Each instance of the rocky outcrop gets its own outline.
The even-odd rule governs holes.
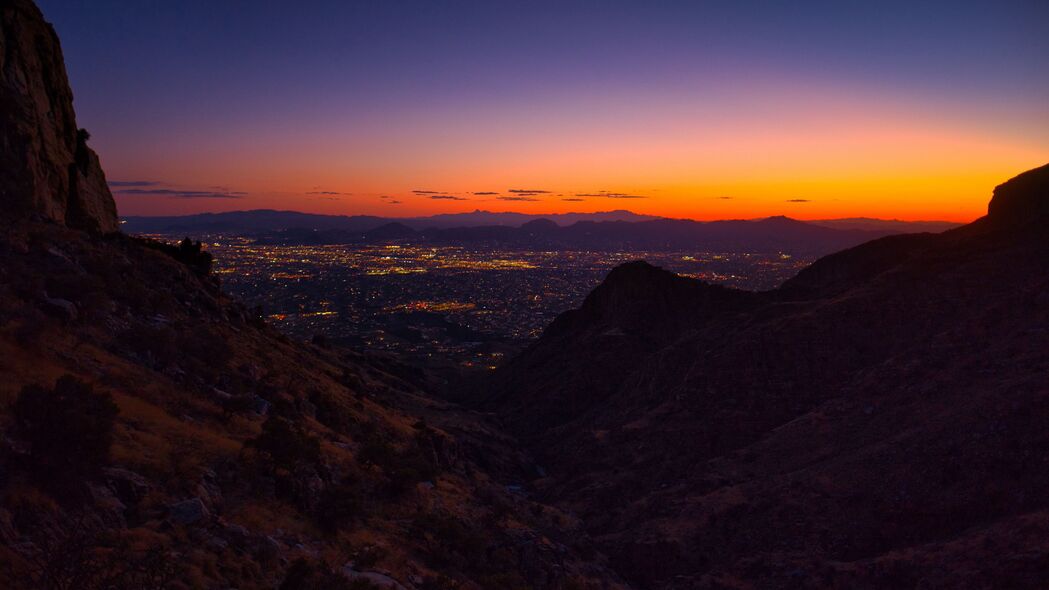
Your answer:
[[[996,187],[988,207],[988,219],[997,224],[1022,225],[1044,220],[1049,217],[1049,164],[1043,166],[1023,173]]]
[[[72,102],[73,97],[67,78],[58,37],[31,0],[4,0],[0,5],[0,148],[0,220],[45,219],[79,229],[105,233],[118,230],[116,207],[97,156],[87,145],[88,133],[77,126]]]

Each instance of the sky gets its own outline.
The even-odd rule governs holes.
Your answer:
[[[80,126],[89,129],[123,215],[153,215],[270,208],[337,214],[412,216],[480,209],[536,213],[628,209],[640,213],[699,219],[746,218],[785,215],[801,219],[865,217],[967,221],[983,214],[993,186],[1049,159],[1049,1],[938,2],[576,1],[316,0],[297,3],[231,0],[37,0],[62,41]]]

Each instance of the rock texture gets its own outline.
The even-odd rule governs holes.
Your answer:
[[[115,204],[96,155],[86,144],[89,135],[77,126],[72,102],[73,98],[67,78],[58,36],[31,0],[3,0],[0,4],[0,220],[45,219],[75,228],[104,233],[118,231],[118,222]]]

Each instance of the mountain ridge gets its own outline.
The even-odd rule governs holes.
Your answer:
[[[535,483],[543,499],[579,512],[590,531],[628,579],[641,588],[943,587],[986,586],[1036,587],[1045,579],[1049,545],[1037,542],[1006,566],[993,565],[993,548],[1027,536],[1021,529],[1049,529],[1049,504],[1034,499],[1045,482],[1035,466],[1049,457],[1038,421],[1049,417],[1044,403],[1049,367],[1049,226],[1044,207],[1049,201],[1049,165],[998,185],[986,217],[946,233],[888,236],[820,259],[777,290],[757,293],[725,289],[713,300],[706,285],[639,263],[613,271],[578,310],[566,312],[531,346],[474,390],[479,407],[500,414],[507,429],[521,437],[550,473]]]
[[[636,214],[627,210],[617,210],[590,213],[528,214],[512,212],[494,212],[478,210],[468,213],[438,214],[427,217],[389,217],[365,215],[331,215],[282,210],[256,209],[218,213],[204,213],[174,216],[123,216],[124,230],[130,233],[228,231],[272,232],[292,229],[366,231],[387,223],[402,223],[416,230],[493,226],[519,227],[531,221],[546,219],[563,226],[583,221],[648,221],[671,218],[649,215]],[[940,231],[961,225],[953,222],[884,220],[869,218],[813,220],[804,222],[838,229],[866,230],[896,233],[908,232]],[[727,219],[722,221],[760,221],[767,218],[744,220]],[[679,220],[700,223],[710,222],[691,220]]]

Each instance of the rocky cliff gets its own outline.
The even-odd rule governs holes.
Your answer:
[[[88,134],[77,126],[62,54],[57,35],[31,0],[4,0],[0,5],[0,220],[45,219],[75,228],[104,233],[118,230],[116,208],[96,154],[87,146]]]

